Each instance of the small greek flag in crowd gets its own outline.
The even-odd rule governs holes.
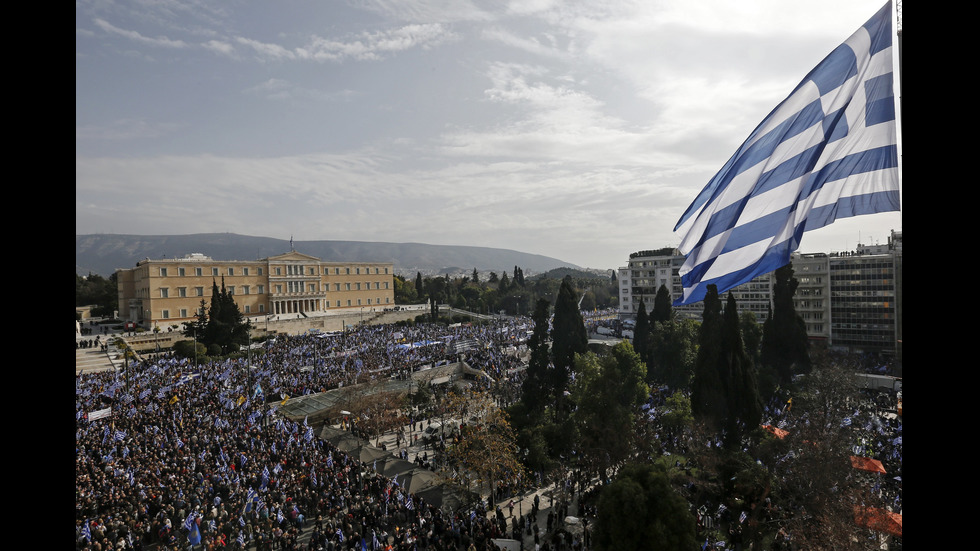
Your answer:
[[[720,293],[788,264],[792,252],[798,249],[803,233],[829,225],[836,220],[861,215],[900,210],[900,176],[893,69],[892,8],[891,1],[811,71],[786,100],[772,111],[693,201],[674,228],[681,239],[679,250],[687,257],[680,271],[684,294],[674,302],[676,306],[702,301],[708,285],[714,284]]]

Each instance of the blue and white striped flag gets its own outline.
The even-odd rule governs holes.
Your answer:
[[[674,305],[690,304],[703,299],[708,285],[715,284],[719,294],[790,263],[790,254],[799,248],[802,233],[829,225],[837,219],[900,210],[900,174],[893,72],[892,10],[890,1],[870,20],[812,70],[787,99],[771,112],[695,199],[674,228],[681,239],[679,250],[687,257],[680,271],[684,293]]]

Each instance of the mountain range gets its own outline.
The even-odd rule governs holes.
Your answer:
[[[117,268],[133,268],[139,260],[148,259],[180,258],[191,253],[200,253],[217,260],[256,260],[285,253],[292,250],[313,256],[325,261],[358,261],[393,262],[396,274],[412,275],[419,271],[425,275],[460,272],[468,273],[474,270],[508,272],[516,266],[530,274],[563,267],[580,268],[575,265],[555,258],[512,250],[486,247],[351,241],[297,241],[225,233],[162,235],[91,234],[76,236],[76,275],[97,274],[108,278]]]

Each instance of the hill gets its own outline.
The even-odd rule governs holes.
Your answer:
[[[182,257],[191,253],[201,253],[217,260],[255,260],[284,253],[290,251],[290,242],[286,240],[226,233],[211,234],[154,235],[96,234],[76,235],[76,275],[98,274],[108,278],[116,269],[133,267],[138,260]],[[426,275],[445,271],[450,267],[465,267],[482,271],[506,271],[518,266],[531,273],[538,273],[561,267],[578,268],[573,264],[550,257],[506,249],[466,246],[433,245],[417,243],[395,243],[321,240],[317,241],[294,241],[292,248],[296,251],[311,255],[325,261],[370,261],[393,262],[396,273],[409,274],[420,272]]]

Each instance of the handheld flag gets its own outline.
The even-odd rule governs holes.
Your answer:
[[[787,99],[769,114],[695,199],[673,229],[681,235],[680,251],[687,257],[680,272],[684,295],[675,301],[675,307],[703,300],[707,285],[716,284],[719,294],[789,263],[791,253],[799,247],[802,234],[847,217],[900,210],[900,178],[895,101],[893,85],[892,7],[890,2],[810,72]]]

